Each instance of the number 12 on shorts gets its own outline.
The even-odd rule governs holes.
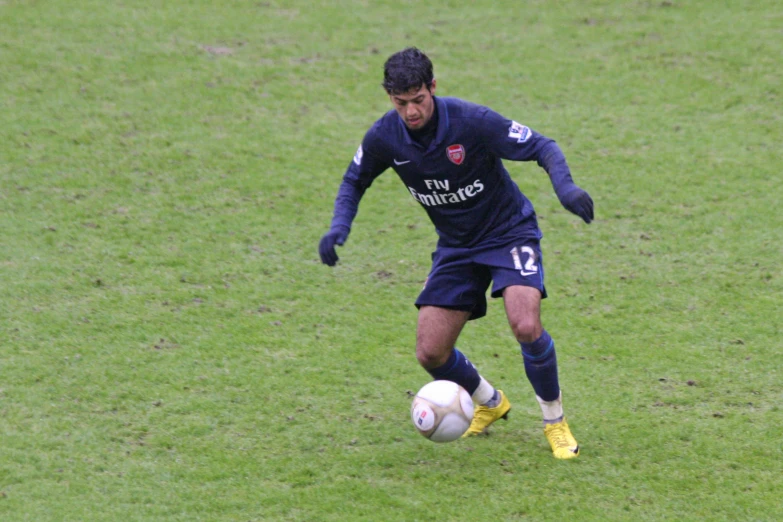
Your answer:
[[[527,276],[532,275],[538,272],[538,268],[536,265],[536,257],[535,252],[531,247],[525,246],[512,248],[510,252],[512,256],[515,268],[515,269],[519,270],[522,276]],[[520,253],[524,255],[527,254],[527,259],[523,266]]]

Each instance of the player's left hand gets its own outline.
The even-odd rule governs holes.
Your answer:
[[[594,207],[593,200],[587,192],[576,185],[572,185],[568,190],[561,194],[557,194],[563,207],[580,217],[588,224],[594,219]]]

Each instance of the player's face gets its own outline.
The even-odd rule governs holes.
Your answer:
[[[390,94],[389,96],[396,111],[409,129],[415,130],[424,127],[430,120],[434,111],[434,101],[433,96],[436,84],[434,79],[429,90],[424,84],[418,89],[414,89],[404,94]]]

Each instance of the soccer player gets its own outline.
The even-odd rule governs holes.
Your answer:
[[[385,63],[383,86],[394,106],[367,131],[345,174],[337,194],[331,227],[318,244],[322,262],[332,267],[339,260],[334,247],[346,243],[362,195],[377,176],[392,167],[415,200],[424,207],[439,236],[429,276],[415,304],[419,309],[416,346],[417,361],[434,378],[456,382],[470,393],[476,405],[473,421],[465,436],[478,435],[500,418],[505,418],[512,407],[504,392],[493,387],[454,344],[467,321],[486,315],[486,291],[492,283],[491,297],[502,297],[510,326],[521,348],[525,371],[542,410],[545,434],[557,459],[577,458],[580,449],[564,417],[554,342],[540,321],[540,300],[546,297],[540,240],[542,236],[533,207],[510,177],[501,160],[535,161],[547,172],[561,204],[589,224],[593,218],[593,202],[589,194],[574,183],[562,151],[554,141],[483,106],[455,98],[435,97],[436,83],[430,58],[413,46],[391,55]]]

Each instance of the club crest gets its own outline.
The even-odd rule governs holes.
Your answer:
[[[465,158],[465,150],[463,146],[459,144],[448,146],[447,150],[447,154],[450,161],[457,165],[462,164]]]

